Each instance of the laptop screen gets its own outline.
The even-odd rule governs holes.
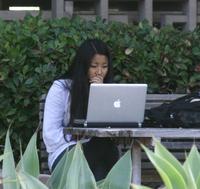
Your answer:
[[[94,127],[98,126],[107,127],[111,127],[128,126],[128,127],[132,126],[134,127],[143,122],[144,118],[145,105],[146,99],[147,88],[147,84],[91,84],[90,87],[88,106],[86,122],[88,127]]]

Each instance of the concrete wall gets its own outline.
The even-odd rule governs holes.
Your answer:
[[[31,1],[34,1],[33,5],[37,5],[41,7],[44,11],[43,17],[46,19],[53,17],[54,18],[59,18],[65,16],[70,17],[74,15],[79,15],[86,19],[94,19],[96,15],[100,16],[107,20],[113,20],[128,23],[136,23],[145,19],[149,21],[150,24],[154,24],[158,26],[163,26],[169,24],[177,24],[182,25],[185,30],[193,30],[200,21],[198,17],[198,13],[200,12],[200,0],[53,0],[49,1],[49,4],[40,1],[26,0],[10,1],[12,0],[0,0],[0,8],[3,11],[0,11],[0,17],[6,20],[18,19],[22,19],[26,12],[12,12],[4,10],[10,6],[19,5],[31,5]],[[32,12],[33,16],[37,12]],[[45,10],[50,8],[51,6],[51,10]]]

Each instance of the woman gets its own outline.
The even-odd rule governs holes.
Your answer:
[[[110,53],[105,43],[97,39],[89,39],[82,43],[77,52],[73,62],[65,79],[56,80],[51,87],[46,98],[44,114],[43,133],[43,138],[49,155],[48,160],[49,167],[51,171],[53,170],[63,155],[66,149],[70,149],[77,141],[73,139],[72,135],[68,134],[64,136],[63,133],[63,127],[72,126],[74,119],[84,119],[86,118],[89,90],[90,83],[108,83],[112,82],[112,67]],[[118,152],[117,148],[110,139],[102,138],[94,138],[90,139],[82,139],[84,154],[95,177],[98,180],[105,178],[107,174],[114,164],[118,159]]]

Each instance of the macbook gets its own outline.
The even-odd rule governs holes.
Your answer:
[[[135,127],[141,127],[144,119],[144,115],[146,98],[147,88],[147,84],[91,84],[90,87],[88,105],[86,122],[85,120],[84,125],[86,127],[108,127],[112,128],[117,127],[128,127],[126,128]]]

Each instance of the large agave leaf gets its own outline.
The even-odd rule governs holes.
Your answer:
[[[200,175],[199,175],[196,181],[196,185],[198,189],[200,188]]]
[[[103,180],[100,180],[96,182],[97,186],[98,189],[102,189],[105,179],[101,179]]]
[[[19,182],[20,182],[21,188],[22,189],[48,189],[48,187],[43,184],[40,180],[32,176],[26,172],[22,171],[19,171],[17,174]]]
[[[131,154],[129,150],[128,152],[126,152],[124,156],[117,162],[108,174],[104,181],[102,185],[101,184],[102,189],[129,189],[130,187],[131,181],[132,165],[131,158]]]
[[[195,181],[196,182],[200,174],[200,171],[199,166],[196,165],[200,165],[200,155],[198,151],[196,146],[194,145],[193,145],[187,158],[186,157],[186,161],[185,161],[183,166],[187,172],[189,168],[190,169]]]
[[[156,142],[155,149],[155,154],[163,158],[171,164],[179,173],[183,177],[184,181],[187,181],[187,176],[180,162],[165,148],[160,142],[156,141],[155,144]]]
[[[6,156],[6,154],[4,154],[0,156],[0,161],[2,161]]]
[[[188,178],[187,180],[188,182],[187,181],[188,188],[197,189],[198,189],[193,175],[191,168],[188,163],[187,165],[186,163],[185,168]]]
[[[50,178],[47,183],[47,184],[49,187],[49,188],[53,189],[57,188],[62,189],[64,188],[66,183],[66,179],[68,172],[69,168],[71,164],[75,148],[73,148],[69,151],[66,151],[62,158],[58,163],[53,172]]]
[[[185,181],[183,177],[179,172],[173,165],[162,157],[161,157],[156,154],[155,154],[144,146],[142,144],[142,146],[146,153],[149,158],[154,165],[157,170],[159,173],[164,183],[167,188],[168,189],[188,189]]]
[[[22,169],[31,175],[37,178],[39,174],[39,160],[37,150],[36,143],[37,137],[37,133],[34,133],[34,134],[30,140],[22,157],[18,164],[17,169],[18,170]]]
[[[72,160],[67,176],[66,183],[66,189],[88,189],[97,189],[95,179],[84,156],[80,143],[77,143]]]
[[[152,188],[144,186],[137,185],[133,184],[131,184],[131,189],[152,189]]]
[[[9,134],[9,130],[6,135],[6,139],[4,151],[4,155],[7,157],[3,159],[3,168],[2,172],[3,182],[3,188],[6,189],[19,189],[19,184],[17,180],[16,175],[14,159],[12,150],[10,142]]]

